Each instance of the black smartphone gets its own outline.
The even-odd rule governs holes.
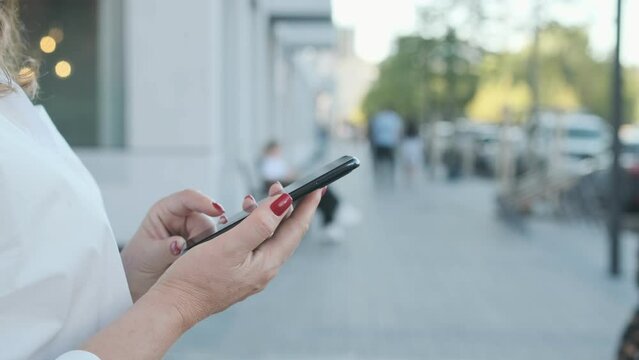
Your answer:
[[[356,157],[350,156],[344,156],[319,169],[285,187],[285,192],[289,194],[295,202],[310,193],[328,185],[343,177],[359,167],[360,162]],[[228,218],[228,222],[216,230],[211,229],[200,234],[188,240],[186,250],[188,250],[198,245],[211,240],[224,233],[236,226],[250,214],[243,211]]]

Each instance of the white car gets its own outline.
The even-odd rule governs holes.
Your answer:
[[[611,130],[606,121],[595,115],[584,113],[576,113],[560,114],[547,112],[539,114],[538,130],[534,140],[535,152],[546,160],[551,170],[560,171],[569,175],[579,176],[607,166],[610,162]]]

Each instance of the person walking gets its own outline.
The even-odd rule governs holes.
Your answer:
[[[402,133],[402,118],[394,111],[389,107],[385,110],[381,111],[374,116],[370,122],[369,127],[369,137],[373,158],[374,172],[375,182],[377,187],[394,187],[395,183],[396,161],[396,151],[401,139]]]
[[[409,121],[405,129],[404,137],[401,144],[400,153],[400,157],[405,180],[408,186],[412,186],[417,178],[421,175],[424,164],[424,144],[423,140],[420,136],[418,127],[414,121]]]

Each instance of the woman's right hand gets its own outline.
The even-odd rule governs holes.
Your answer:
[[[184,330],[210,315],[217,313],[242,300],[262,290],[276,275],[279,269],[294,251],[307,230],[322,196],[323,190],[318,190],[305,197],[296,209],[292,212],[292,199],[287,193],[271,197],[260,205],[242,222],[232,230],[211,241],[193,248],[172,265],[149,292],[149,296],[164,302],[178,311],[182,318]]]
[[[241,223],[233,229],[212,241],[197,246],[175,261],[153,286],[124,314],[85,343],[83,349],[104,360],[115,359],[161,359],[171,345],[187,330],[205,317],[221,311],[253,294],[262,290],[277,273],[280,267],[293,252],[308,228],[322,195],[322,189],[306,196],[293,212],[289,194],[274,194],[282,188],[277,184],[270,193],[271,197],[259,206]],[[245,199],[244,208],[250,210],[255,207],[251,199]]]

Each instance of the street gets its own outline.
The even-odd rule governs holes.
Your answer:
[[[503,224],[495,214],[495,184],[486,180],[468,179],[452,185],[439,180],[421,180],[418,186],[400,186],[394,191],[376,193],[371,180],[372,173],[365,146],[347,147],[363,160],[362,168],[333,186],[343,200],[361,210],[363,222],[350,230],[345,242],[330,245],[319,240],[319,230],[316,224],[293,257],[265,291],[203,322],[186,334],[171,350],[167,359],[517,359],[612,359],[620,333],[636,303],[636,291],[633,282],[635,265],[635,236],[627,234],[624,239],[624,276],[615,281],[606,274],[606,237],[603,229],[579,222],[559,222],[551,219],[529,220],[526,233]]]

